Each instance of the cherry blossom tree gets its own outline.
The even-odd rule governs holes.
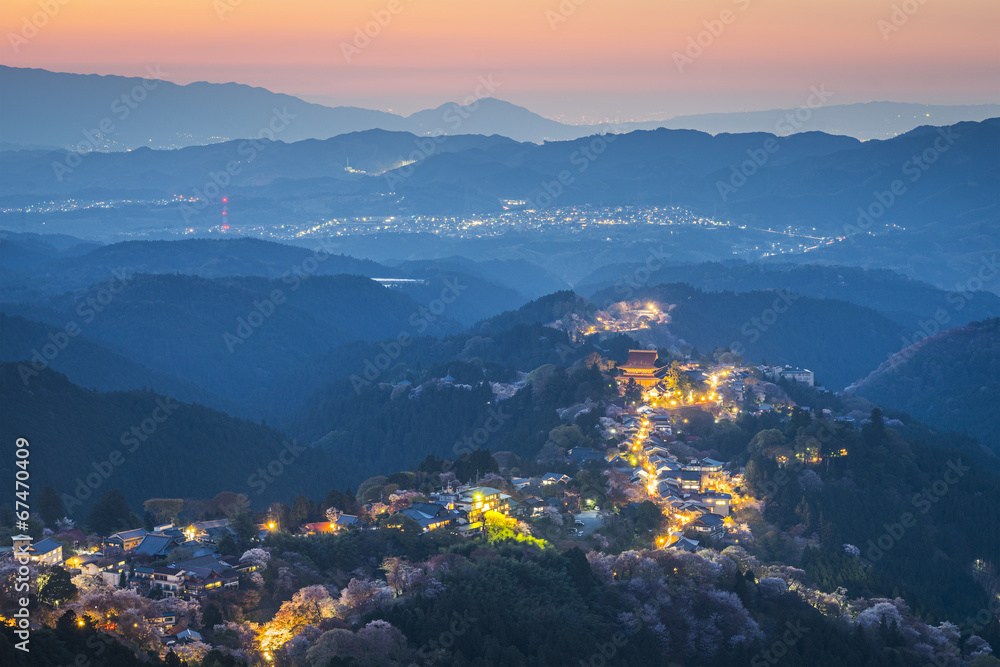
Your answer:
[[[380,582],[367,579],[352,578],[347,587],[341,590],[340,598],[337,604],[337,615],[343,619],[355,615],[362,615],[372,609],[384,605],[387,600],[393,597],[391,590]]]
[[[268,551],[262,548],[253,548],[244,552],[240,559],[240,563],[250,563],[259,568],[260,569],[264,569],[268,566],[271,556]]]

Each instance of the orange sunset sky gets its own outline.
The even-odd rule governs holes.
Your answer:
[[[82,73],[144,75],[147,65],[158,65],[169,81],[236,81],[331,104],[357,105],[406,113],[472,95],[481,76],[497,82],[496,96],[566,121],[662,118],[684,113],[762,109],[803,104],[812,85],[822,85],[835,94],[835,103],[887,100],[953,104],[1000,102],[1000,0],[781,0],[381,0],[4,0],[0,9],[4,39],[1,64]],[[700,33],[704,48],[679,68],[676,59]],[[375,33],[367,45],[354,51],[357,28]],[[374,31],[373,12],[392,18]],[[708,34],[705,22],[713,23],[719,35]]]

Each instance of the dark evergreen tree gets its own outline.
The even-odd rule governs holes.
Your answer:
[[[130,511],[125,498],[120,490],[112,490],[102,494],[91,508],[88,516],[87,525],[90,531],[105,536],[116,532],[138,527],[142,522],[132,522],[134,515]]]
[[[42,487],[37,502],[37,507],[40,517],[47,527],[54,529],[56,528],[56,521],[66,516],[66,510],[61,499],[55,489],[50,486]]]

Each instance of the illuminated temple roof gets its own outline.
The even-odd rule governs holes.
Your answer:
[[[655,370],[659,367],[655,364],[658,357],[657,351],[653,350],[630,350],[626,362],[618,367],[622,369],[649,370]]]
[[[630,350],[626,362],[617,367],[623,372],[619,377],[619,382],[626,383],[631,380],[644,387],[652,387],[659,383],[660,379],[659,375],[663,374],[665,367],[657,367],[656,362],[658,355],[656,350]]]

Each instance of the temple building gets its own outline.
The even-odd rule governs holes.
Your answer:
[[[656,362],[659,354],[654,350],[630,350],[626,362],[617,366],[622,373],[618,379],[623,385],[627,385],[629,380],[633,380],[640,386],[645,388],[652,387],[659,383],[666,367],[657,367]]]

